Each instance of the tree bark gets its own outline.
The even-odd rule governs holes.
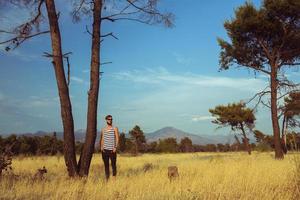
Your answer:
[[[282,146],[284,154],[287,154],[287,150],[286,139],[287,123],[288,125],[287,120],[287,118],[284,114],[282,124],[282,129],[281,138]]]
[[[250,156],[251,154],[251,149],[249,144],[249,140],[246,135],[243,124],[240,124],[242,132],[243,138],[243,142],[247,151]]]
[[[64,132],[63,136],[64,142],[64,157],[68,172],[69,176],[73,177],[77,175],[77,166],[75,150],[74,131],[74,125],[72,113],[72,108],[70,99],[69,94],[69,90],[66,81],[63,62],[61,43],[61,39],[57,15],[54,0],[46,0],[46,6],[48,17],[50,29],[51,40],[52,46],[53,60],[52,62],[54,67],[57,84],[60,101],[62,122]]]
[[[238,150],[241,145],[241,144],[237,136],[235,134],[234,136],[237,143],[236,151],[238,151]]]
[[[280,135],[280,129],[278,119],[277,100],[277,88],[278,84],[277,75],[277,68],[276,64],[271,64],[271,84],[270,82],[271,90],[271,115],[273,131],[274,138],[275,152],[275,159],[283,159],[284,157],[283,151],[281,146]]]
[[[138,140],[136,136],[135,141],[135,155],[138,155]]]
[[[94,151],[95,142],[97,134],[97,116],[98,98],[99,90],[100,60],[100,56],[101,18],[102,0],[94,0],[93,19],[92,47],[90,78],[90,88],[88,94],[88,102],[87,121],[87,125],[85,142],[82,150],[78,165],[79,171],[79,176],[87,176],[89,172],[89,168]]]

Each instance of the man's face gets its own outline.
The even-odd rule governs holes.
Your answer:
[[[112,117],[110,117],[106,119],[106,123],[109,125],[112,125],[112,119],[113,121]]]

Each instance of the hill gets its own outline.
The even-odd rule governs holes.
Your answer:
[[[227,135],[199,135],[188,133],[173,127],[165,127],[163,128],[151,133],[145,134],[147,141],[151,142],[152,141],[157,141],[160,139],[164,139],[169,137],[173,137],[176,138],[178,143],[179,143],[182,138],[187,137],[191,139],[194,145],[195,144],[203,145],[208,144],[227,143],[231,143],[235,140],[233,135],[225,136]]]

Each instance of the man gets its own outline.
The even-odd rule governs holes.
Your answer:
[[[112,173],[113,179],[115,179],[117,171],[116,170],[117,149],[119,141],[119,135],[118,128],[113,126],[112,123],[113,119],[111,115],[107,115],[105,118],[106,122],[107,125],[101,131],[100,148],[101,148],[103,163],[104,161],[106,181],[107,180],[108,180],[110,175],[109,164],[109,158],[111,161],[112,169]]]

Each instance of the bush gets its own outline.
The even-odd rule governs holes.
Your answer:
[[[0,151],[0,176],[1,176],[4,169],[6,171],[10,169],[11,171],[12,167],[11,168],[12,160],[12,153],[8,150],[7,149],[3,151]]]
[[[272,147],[268,144],[264,143],[259,143],[255,148],[256,151],[263,152],[268,152],[273,151]]]

